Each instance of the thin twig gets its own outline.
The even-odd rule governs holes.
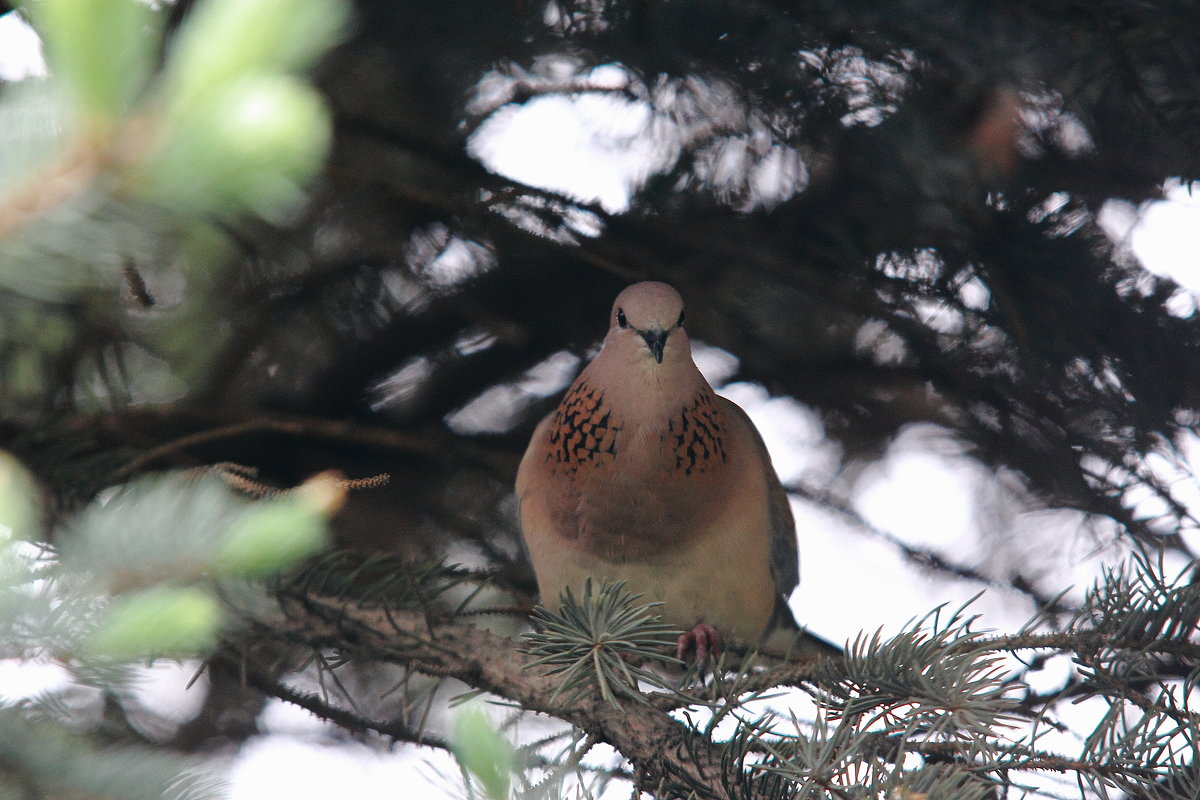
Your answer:
[[[390,429],[310,417],[264,416],[221,425],[176,438],[143,453],[107,475],[108,483],[119,483],[157,462],[196,447],[255,434],[268,433],[367,446],[381,450],[399,451],[435,459],[445,457],[445,447],[430,437],[419,436]]]

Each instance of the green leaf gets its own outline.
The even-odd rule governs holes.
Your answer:
[[[272,574],[319,550],[326,545],[328,538],[326,520],[322,511],[304,495],[297,493],[272,500],[262,501],[249,507],[234,521],[216,554],[215,566],[219,573],[235,576],[252,576]]]
[[[191,583],[210,570],[214,555],[235,521],[250,504],[214,475],[197,478],[179,474],[149,475],[100,496],[68,523],[58,542],[63,570],[106,592],[146,587],[168,581]]]
[[[0,451],[0,547],[9,539],[30,539],[38,523],[36,501],[36,487],[32,478],[16,458],[4,451]]]
[[[40,0],[28,5],[34,23],[44,41],[50,69],[68,88],[89,122],[114,120],[122,114],[145,86],[153,65],[162,15],[154,11],[150,4],[136,0]]]
[[[510,777],[517,768],[516,753],[510,741],[499,731],[495,729],[486,714],[480,708],[468,707],[459,714],[455,723],[451,743],[451,749],[462,766],[480,782],[489,800],[508,800],[510,786]]]
[[[285,75],[254,75],[234,82],[208,94],[169,122],[158,150],[141,166],[140,189],[153,201],[187,212],[203,212],[230,207],[274,219],[291,210],[302,197],[302,185],[312,178],[321,165],[333,133],[330,114],[320,94],[299,80]]]
[[[222,617],[218,600],[209,592],[196,587],[159,586],[122,595],[115,599],[102,615],[100,625],[85,642],[83,649],[85,654],[106,659],[131,660],[149,656],[182,657],[203,653],[214,645],[221,625]]]
[[[348,4],[342,0],[205,0],[192,10],[176,36],[170,53],[164,90],[168,103],[177,109],[186,109],[204,95],[216,91],[248,76],[272,73],[295,72],[306,69],[344,34],[350,14]]]

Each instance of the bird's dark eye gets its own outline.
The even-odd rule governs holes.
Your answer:
[[[622,328],[628,327],[628,323],[625,315],[622,308],[621,310],[619,307],[616,313],[616,318],[618,325]]]
[[[678,326],[683,326],[685,318],[685,313],[682,309],[676,324]]]

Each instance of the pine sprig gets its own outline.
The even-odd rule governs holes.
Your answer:
[[[546,667],[549,674],[561,676],[562,681],[554,696],[564,693],[573,701],[594,688],[606,702],[619,706],[618,696],[645,702],[645,697],[638,689],[638,680],[657,686],[665,686],[661,675],[632,663],[653,660],[670,663],[682,663],[666,654],[681,632],[664,623],[654,609],[662,603],[638,603],[640,596],[624,591],[624,582],[606,582],[595,592],[589,578],[579,599],[569,587],[562,597],[557,613],[539,605],[532,614],[537,630],[527,635],[524,651],[537,658],[531,666]]]
[[[298,594],[310,594],[354,601],[364,605],[387,605],[391,607],[419,607],[441,600],[447,592],[465,587],[472,596],[478,589],[477,584],[486,584],[488,577],[439,561],[418,561],[377,554],[365,555],[347,551],[333,551],[314,559],[294,574],[286,576],[274,588]]]
[[[817,699],[838,716],[849,718],[872,717],[871,721],[891,730],[939,738],[964,740],[992,736],[1014,704],[1004,680],[1006,671],[1000,655],[962,646],[966,642],[980,639],[983,634],[969,629],[976,618],[965,616],[966,603],[942,623],[940,606],[891,639],[884,640],[878,631],[869,638],[860,634],[840,663],[817,671],[812,678],[823,688]]]
[[[833,720],[828,712],[822,712],[810,723],[803,723],[792,714],[791,721],[793,732],[772,738],[759,737],[768,756],[754,768],[758,771],[777,776],[792,783],[795,799],[807,798],[823,800],[839,787],[847,787],[856,782],[862,782],[873,774],[875,764],[861,757],[872,735],[843,720]]]
[[[979,800],[992,796],[997,786],[987,773],[994,770],[986,743],[977,740],[962,746],[957,760],[939,763],[923,756],[913,768],[906,759],[906,753],[921,752],[920,745],[910,748],[906,738],[886,735],[864,727],[859,722],[822,710],[811,723],[802,723],[793,714],[791,721],[793,732],[781,734],[773,728],[771,736],[760,736],[758,741],[768,755],[752,769],[771,774],[791,785],[791,791],[777,795],[792,800],[827,800],[831,798],[919,798],[923,800]]]
[[[1068,629],[1075,631],[1093,631],[1106,634],[1122,642],[1160,642],[1166,640],[1189,641],[1194,633],[1196,620],[1200,618],[1200,586],[1187,578],[1196,568],[1196,563],[1190,563],[1172,580],[1163,577],[1165,570],[1160,553],[1157,563],[1152,563],[1148,556],[1135,552],[1129,561],[1105,570],[1103,576],[1088,593],[1084,604],[1070,621]]]

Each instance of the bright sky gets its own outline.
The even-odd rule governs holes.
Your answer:
[[[0,81],[16,81],[32,76],[46,75],[45,63],[42,56],[40,40],[29,26],[14,11],[0,16]]]
[[[784,480],[839,493],[862,518],[910,545],[938,550],[955,562],[979,566],[1001,584],[1010,576],[996,538],[1033,526],[1044,532],[1046,569],[1061,581],[1063,565],[1079,585],[1087,585],[1108,553],[1100,542],[1094,547],[1066,545],[1082,520],[1077,513],[1051,510],[1003,516],[1020,492],[970,459],[952,437],[929,425],[904,430],[879,461],[834,481],[829,474],[838,457],[837,446],[826,439],[819,414],[789,398],[772,398],[758,385],[733,382],[721,390],[744,407],[761,430]],[[564,192],[617,213],[628,208],[631,191],[677,156],[643,105],[593,92],[574,97],[540,96],[522,106],[504,105],[476,132],[470,151],[494,171],[525,183]],[[802,584],[791,602],[798,618],[836,642],[882,625],[889,632],[945,601],[956,606],[982,587],[915,570],[899,551],[842,515],[798,501],[794,503],[801,543]],[[401,748],[389,755],[324,737],[325,727],[303,711],[273,702],[259,721],[264,736],[251,740],[232,761],[233,799],[284,795],[295,800],[322,800],[354,786],[353,796],[365,800],[412,796],[410,786],[425,785],[429,798],[459,796],[457,769],[444,754]],[[1195,312],[1191,299],[1200,289],[1200,194],[1177,182],[1167,182],[1164,198],[1137,206],[1117,199],[1104,206],[1099,221],[1112,240],[1129,248],[1149,271],[1174,278],[1189,292],[1179,303],[1181,313]],[[0,79],[17,80],[45,73],[36,37],[13,14],[0,17]],[[194,707],[203,683],[180,700],[180,685],[194,667],[186,665],[148,670],[141,692],[148,707]],[[1024,621],[1033,607],[1010,591],[992,589],[975,606],[987,625],[1011,630]],[[10,696],[23,685],[31,693],[63,677],[57,668],[0,662],[0,681]],[[712,348],[700,348],[697,359],[718,385],[733,375],[737,358]],[[872,592],[844,591],[865,574],[871,577]],[[616,80],[619,69],[595,74],[593,83]],[[495,402],[517,402],[514,390]]]
[[[472,155],[502,174],[530,185],[569,194],[585,202],[598,202],[607,212],[618,213],[628,209],[631,187],[643,183],[653,169],[669,166],[678,148],[663,148],[661,141],[650,135],[652,117],[646,105],[629,101],[620,96],[593,92],[574,96],[548,95],[537,97],[520,106],[510,105],[498,109],[480,128],[470,142]]]

